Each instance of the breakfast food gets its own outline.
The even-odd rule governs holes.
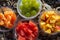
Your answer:
[[[60,31],[60,20],[59,22],[60,18],[60,15],[55,11],[47,11],[43,12],[43,13],[40,18],[40,26],[43,30],[45,32],[50,34],[53,33]]]
[[[32,21],[26,22],[28,21],[21,21],[19,22],[18,23],[18,24],[16,28],[17,36],[18,36],[18,40],[35,40],[38,34],[38,29],[37,25],[33,22]]]

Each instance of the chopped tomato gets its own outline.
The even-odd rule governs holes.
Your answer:
[[[22,30],[20,30],[20,35],[24,37],[25,35],[24,31]]]
[[[19,22],[16,28],[17,34],[18,36],[20,35],[21,36],[23,37],[18,40],[35,40],[36,37],[37,37],[38,34],[38,29],[36,24],[34,22],[31,21],[27,22],[25,21],[25,22]],[[18,34],[20,34],[18,35]],[[18,38],[20,38],[18,37]],[[25,39],[24,39],[25,38]]]
[[[36,25],[34,22],[30,21],[29,22],[29,26],[32,28],[34,28]]]
[[[19,35],[18,40],[26,40],[25,37],[20,36]]]

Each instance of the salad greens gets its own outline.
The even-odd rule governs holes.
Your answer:
[[[20,7],[20,8],[22,15],[26,16],[27,17],[35,16],[39,10],[39,6],[40,6],[39,2],[36,0],[22,0]]]

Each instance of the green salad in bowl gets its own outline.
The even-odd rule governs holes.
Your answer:
[[[17,6],[17,10],[20,15],[21,16],[26,19],[32,19],[39,15],[42,7],[42,4],[40,0],[18,0]]]

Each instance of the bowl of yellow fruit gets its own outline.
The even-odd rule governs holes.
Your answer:
[[[56,33],[60,32],[60,20],[59,22],[60,18],[60,15],[57,11],[53,10],[48,10],[50,11],[46,11],[42,12],[41,16],[39,18],[39,23],[40,27],[43,31],[44,33],[51,34],[58,34]]]
[[[26,19],[32,19],[39,15],[42,9],[42,4],[40,0],[18,0],[17,6],[17,10],[20,16]]]

